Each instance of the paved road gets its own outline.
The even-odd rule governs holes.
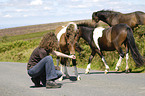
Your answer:
[[[20,63],[4,62],[0,62],[0,96],[145,96],[145,73],[131,73],[127,74],[123,73],[118,73],[112,72],[106,75],[102,72],[93,70],[87,75],[84,74],[85,69],[78,69],[79,72],[82,80],[80,81],[75,81],[73,68],[69,68],[69,72],[72,76],[70,81],[70,79],[66,79],[61,82],[63,84],[62,88],[56,89],[46,89],[45,87],[37,88],[30,88],[33,84],[30,80],[29,76],[27,74],[26,67],[26,63]]]

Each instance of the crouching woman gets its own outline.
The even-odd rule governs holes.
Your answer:
[[[50,54],[58,56],[68,58],[75,59],[77,58],[73,55],[67,55],[57,51],[55,51],[58,47],[58,42],[56,37],[54,33],[52,32],[51,32],[47,33],[47,34],[43,36],[42,40],[40,42],[39,46],[36,48],[34,50],[31,55],[28,63],[27,66],[28,73],[31,78],[32,82],[36,85],[34,86],[37,87],[46,86],[46,88],[60,88],[61,86],[61,84],[56,83],[55,80],[56,80],[62,76],[62,75],[61,71],[57,70],[58,68],[54,66],[53,60],[51,56],[48,55]],[[42,84],[39,83],[42,82]]]

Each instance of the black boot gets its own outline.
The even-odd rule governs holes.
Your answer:
[[[41,83],[42,81],[43,87],[46,87],[46,78],[41,77],[40,79]]]
[[[40,78],[36,77],[38,78],[31,78],[32,82],[36,85],[34,86],[32,87],[42,87],[42,85],[40,83]]]
[[[57,84],[55,81],[51,81],[47,80],[46,84],[46,88],[49,88],[47,89],[52,88],[61,88],[61,84]]]

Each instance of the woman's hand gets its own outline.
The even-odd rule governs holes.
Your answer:
[[[68,58],[72,59],[76,59],[76,56],[74,55],[69,55],[56,51],[52,51],[52,54],[60,57]]]
[[[76,56],[74,55],[70,55],[71,60],[72,59],[76,59]]]

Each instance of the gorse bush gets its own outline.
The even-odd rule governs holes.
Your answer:
[[[29,57],[28,57],[30,54],[32,50],[30,49],[33,49],[36,45],[37,47],[39,43],[37,43],[41,40],[30,40],[28,41],[20,40],[18,41],[3,43],[0,45],[0,61],[7,61],[22,62],[20,61],[25,62],[27,60],[28,60]]]

